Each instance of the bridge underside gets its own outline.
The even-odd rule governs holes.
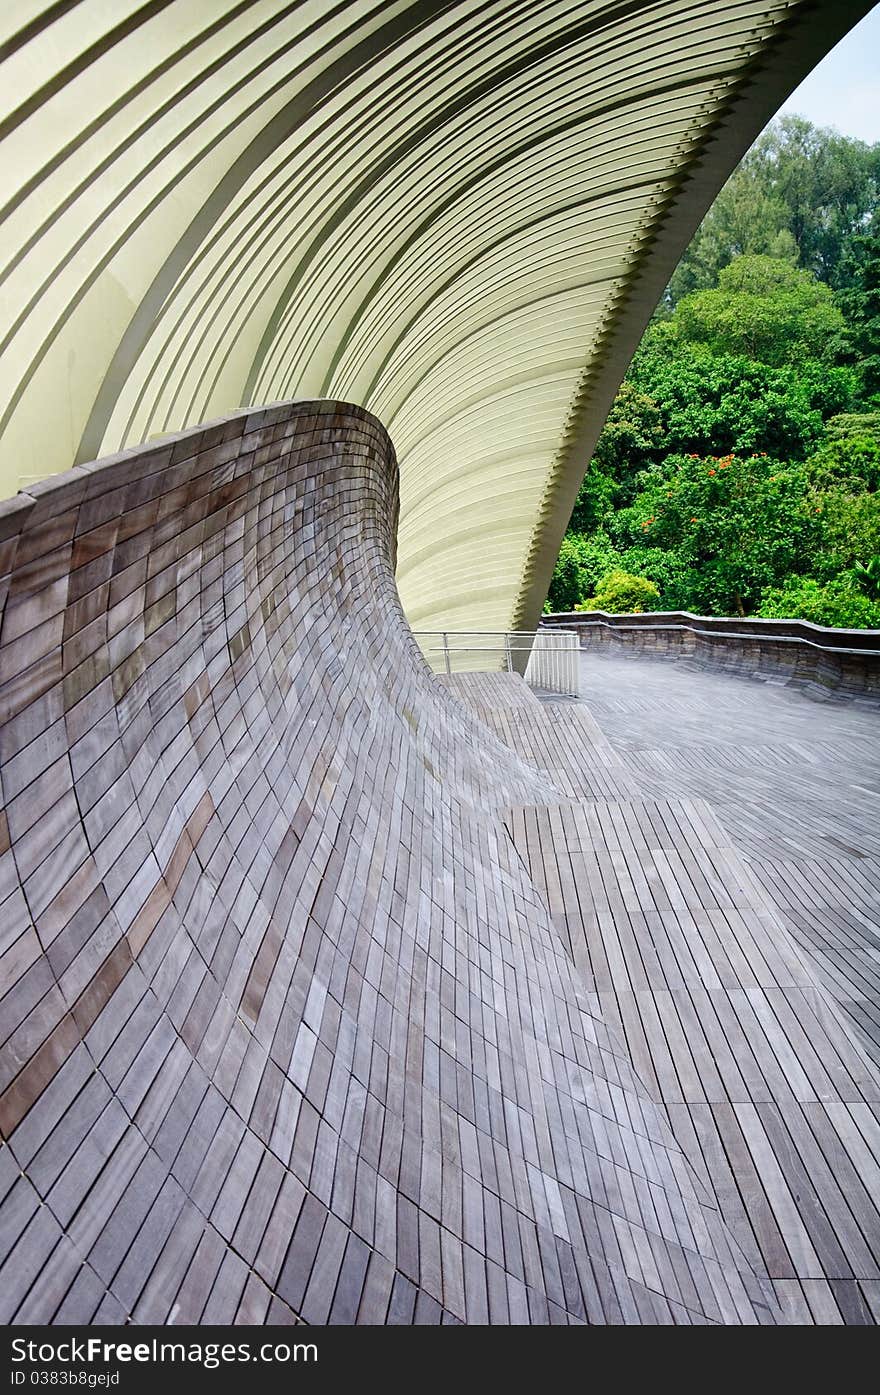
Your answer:
[[[624,369],[681,252],[736,161],[800,79],[871,5],[860,0],[353,0],[333,7],[320,0],[66,2],[7,6],[0,18],[0,147],[7,176],[0,283],[4,314],[0,361],[0,495],[108,452],[247,406],[296,397],[340,398],[365,405],[389,428],[402,465],[399,588],[414,629],[528,630],[537,620],[578,485]]]

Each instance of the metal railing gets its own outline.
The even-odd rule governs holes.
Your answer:
[[[550,630],[521,632],[414,632],[414,636],[425,658],[435,673],[449,675],[466,672],[503,672],[520,674],[532,689],[572,696],[580,696],[580,642],[576,632],[554,628]]]

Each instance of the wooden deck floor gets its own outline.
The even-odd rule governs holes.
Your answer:
[[[585,655],[583,703],[504,700],[502,684],[459,681],[460,695],[521,755],[549,773],[560,803],[512,809],[507,827],[598,1010],[623,1039],[637,1073],[668,1114],[674,1133],[757,1274],[772,1281],[785,1321],[867,1323],[880,1321],[880,780],[877,710],[817,702],[786,689],[687,669],[675,662]]]
[[[787,688],[695,671],[674,663],[582,657],[586,701],[640,790],[653,795],[688,793],[708,798],[795,941],[802,947],[857,1030],[864,1049],[880,1063],[880,710],[849,703],[819,703]]]

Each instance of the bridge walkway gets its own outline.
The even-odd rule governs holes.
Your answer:
[[[548,773],[560,802],[510,809],[506,826],[597,1009],[622,1037],[637,1073],[665,1108],[678,1142],[715,1198],[732,1233],[758,1274],[769,1278],[788,1322],[863,1323],[880,1321],[880,752],[878,712],[851,702],[818,702],[795,690],[641,656],[583,655],[583,701],[538,700],[512,678],[475,675],[450,679],[460,696],[518,753]]]

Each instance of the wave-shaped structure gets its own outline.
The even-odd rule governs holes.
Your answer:
[[[561,796],[429,674],[403,618],[392,574],[398,469],[385,429],[361,408],[313,401],[242,414],[70,472],[3,506],[0,521],[4,608],[0,644],[0,916],[3,962],[0,1188],[4,1197],[0,1316],[19,1322],[461,1322],[774,1321],[776,1298],[733,1242],[719,1212],[584,986],[498,814],[503,807],[541,804]]]
[[[583,472],[623,373],[679,256],[737,161],[800,80],[871,7],[870,0],[343,0],[16,0],[0,9],[0,225],[0,495],[27,487],[47,474],[238,409],[297,397],[359,402],[382,420],[398,447],[402,490],[399,582],[408,617],[419,630],[517,630],[536,624]]]

